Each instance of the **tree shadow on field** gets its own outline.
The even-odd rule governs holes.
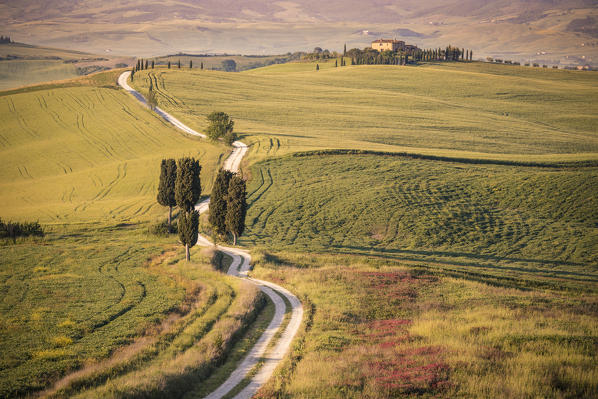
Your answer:
[[[572,278],[577,277],[587,282],[589,281],[598,282],[598,275],[573,271],[557,270],[542,267],[546,265],[554,267],[564,266],[583,267],[596,267],[592,265],[572,262],[508,257],[503,257],[492,255],[482,255],[478,254],[443,251],[408,250],[394,249],[386,249],[371,247],[349,246],[335,248],[338,252],[348,254],[353,254],[357,253],[365,255],[380,254],[385,256],[389,255],[397,259],[403,260],[420,262],[425,261],[432,261],[436,263],[458,266],[469,266],[479,268],[490,268],[500,270],[540,274],[552,277],[557,277]],[[446,259],[439,259],[436,257],[443,258],[461,258],[491,262],[527,263],[532,264],[529,268],[518,266],[505,266],[494,263],[485,263],[481,264],[465,261],[461,261]],[[538,267],[534,269],[533,265],[537,265]]]

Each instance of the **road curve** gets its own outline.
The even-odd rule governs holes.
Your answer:
[[[208,399],[220,399],[238,385],[259,362],[263,360],[262,366],[252,378],[249,384],[240,391],[234,398],[239,399],[247,399],[252,397],[262,385],[266,383],[280,362],[288,352],[293,339],[300,327],[303,315],[302,305],[298,298],[285,288],[271,282],[255,279],[248,277],[250,267],[251,258],[248,252],[242,249],[223,246],[218,246],[219,250],[231,256],[233,260],[227,274],[238,277],[257,285],[272,301],[275,306],[275,314],[269,325],[249,353],[231,374],[227,380],[205,398]],[[223,164],[223,168],[238,173],[242,160],[248,149],[247,145],[239,141],[234,141],[233,150]],[[153,110],[173,125],[186,133],[205,138],[207,136],[190,128],[168,113],[157,107]],[[269,351],[265,351],[282,324],[286,308],[283,297],[291,304],[291,315],[290,320],[274,347]],[[121,74],[118,79],[118,84],[140,101],[144,106],[148,106],[144,97],[126,83],[131,71],[127,71]],[[209,198],[194,207],[201,213],[207,211],[209,207]],[[212,242],[206,237],[198,235],[198,245],[205,246],[213,246]]]

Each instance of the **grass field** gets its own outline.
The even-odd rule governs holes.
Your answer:
[[[310,311],[305,326],[288,362],[260,393],[262,398],[288,397],[293,398],[315,397],[324,398],[464,397],[542,397],[547,398],[594,397],[597,389],[596,345],[598,341],[597,295],[579,284],[574,292],[557,289],[519,290],[436,274],[392,260],[351,255],[257,251],[253,253],[256,263],[255,276],[282,284],[300,296]]]
[[[159,172],[160,159],[169,157],[193,156],[200,159],[204,192],[209,193],[213,173],[226,149],[185,135],[148,110],[143,108],[129,95],[114,87],[117,72],[53,86],[44,86],[43,90],[15,92],[0,97],[0,112],[3,122],[0,128],[0,156],[2,160],[0,175],[0,200],[3,204],[2,217],[6,219],[34,219],[44,223],[85,221],[96,220],[110,223],[114,221],[149,220],[163,214],[164,210],[155,201]]]
[[[200,68],[202,62],[205,70],[223,70],[222,62],[225,60],[233,60],[236,64],[236,71],[240,71],[262,67],[272,64],[283,63],[289,58],[285,55],[254,56],[236,55],[216,55],[212,56],[192,55],[173,55],[169,56],[159,57],[147,59],[150,61],[155,59],[156,65],[166,65],[170,60],[172,68],[177,68],[179,60],[181,63],[181,68],[188,68],[191,60],[193,68]]]
[[[292,63],[267,67],[235,74],[211,71],[161,69],[137,74],[134,85],[142,91],[147,91],[150,74],[158,91],[159,105],[196,129],[205,128],[205,115],[215,110],[228,112],[236,122],[235,129],[251,147],[250,159],[257,159],[283,153],[320,148],[344,148],[407,152],[467,158],[507,159],[521,161],[561,161],[598,158],[597,113],[598,74],[555,70],[545,70],[477,63],[431,64],[415,67],[377,66],[351,66],[335,68],[333,62],[327,62],[316,72],[314,63]]]
[[[481,165],[365,154],[361,155],[327,155],[291,156],[260,162],[252,167],[248,195],[247,230],[241,240],[244,245],[299,251],[328,251],[336,253],[372,254],[383,257],[417,262],[422,261],[461,273],[475,272],[488,277],[510,275],[518,285],[532,284],[541,275],[557,283],[571,281],[597,288],[598,276],[598,212],[598,169],[594,167],[582,168],[548,168],[494,165]]]

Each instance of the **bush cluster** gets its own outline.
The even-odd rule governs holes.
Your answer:
[[[16,242],[16,237],[24,237],[33,236],[42,237],[44,236],[44,232],[39,222],[12,222],[10,221],[6,222],[0,219],[0,239],[9,238]]]

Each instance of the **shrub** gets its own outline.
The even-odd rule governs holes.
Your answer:
[[[167,222],[166,221],[162,221],[150,225],[148,228],[148,233],[152,234],[153,235],[162,237],[166,237],[170,234],[169,231],[169,227]],[[177,234],[177,225],[173,224],[171,229],[173,234]]]
[[[16,237],[27,237],[31,236],[38,237],[44,237],[44,232],[39,222],[25,222],[21,223],[17,222],[10,222],[12,221],[5,222],[0,218],[0,238],[9,238],[16,242]]]

